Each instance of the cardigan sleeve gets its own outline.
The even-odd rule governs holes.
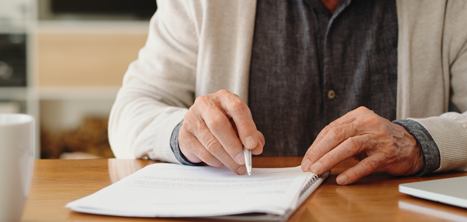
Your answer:
[[[140,51],[137,60],[130,64],[129,68],[124,77],[123,85],[118,94],[111,111],[109,122],[109,139],[113,152],[117,158],[141,158],[146,156],[152,159],[171,162],[179,162],[175,157],[170,147],[170,140],[173,129],[181,122],[187,110],[194,103],[195,79],[198,44],[197,37],[188,6],[177,1],[172,0],[162,1],[158,2],[158,10],[151,20],[148,38],[146,44]]]
[[[432,117],[420,119],[412,119],[422,124],[427,129],[438,146],[440,157],[440,167],[434,171],[437,172],[455,170],[467,171],[467,112],[462,113],[449,112],[437,117]]]
[[[414,119],[424,126],[429,132],[438,146],[440,155],[440,166],[435,172],[455,170],[467,171],[467,32],[464,30],[462,35],[458,31],[450,41],[452,46],[462,46],[460,47],[453,47],[450,51],[450,57],[452,60],[450,63],[450,102],[456,107],[458,112],[451,112],[445,113],[437,117]],[[459,24],[467,24],[465,19],[467,16],[464,12],[464,18],[460,18]]]

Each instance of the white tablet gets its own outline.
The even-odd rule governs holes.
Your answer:
[[[460,207],[467,208],[467,176],[452,178],[427,181],[399,184],[399,192],[407,194],[417,197],[430,200],[452,205]]]

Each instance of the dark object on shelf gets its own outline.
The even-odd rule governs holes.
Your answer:
[[[13,86],[11,87],[26,86],[27,84],[27,58],[26,54],[27,46],[27,38],[26,34],[22,33],[11,33],[9,34],[0,34],[0,86]]]
[[[65,13],[78,14],[93,14],[116,15],[133,15],[138,17],[149,18],[154,14],[157,8],[156,0],[130,0],[132,1],[124,0],[65,0],[51,0],[51,9],[52,13],[57,14]]]

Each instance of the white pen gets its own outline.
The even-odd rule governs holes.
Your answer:
[[[245,161],[245,165],[248,175],[251,176],[252,166],[252,155],[251,150],[248,149],[244,147],[243,150]]]

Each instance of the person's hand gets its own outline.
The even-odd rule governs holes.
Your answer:
[[[337,177],[336,182],[341,185],[350,184],[378,169],[383,169],[392,175],[410,175],[420,171],[424,164],[423,155],[414,137],[403,127],[379,116],[364,106],[350,112],[328,125],[322,130],[306,153],[301,166],[303,171],[309,171],[317,174],[321,174],[329,170],[342,161],[349,157],[353,157],[361,162],[346,170]]]
[[[221,90],[215,93],[198,97],[193,105],[185,115],[183,124],[180,129],[178,138],[180,149],[188,160],[195,163],[204,162],[211,166],[219,167],[224,165],[234,172],[241,175],[247,173],[244,164],[243,146],[251,150],[253,154],[257,155],[262,153],[265,142],[262,134],[258,131],[254,122],[249,108],[237,95],[225,90]]]

